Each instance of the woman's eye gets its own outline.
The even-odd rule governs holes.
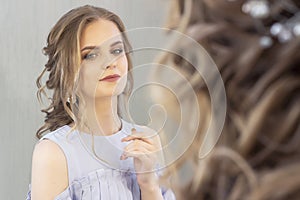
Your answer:
[[[123,49],[121,48],[117,48],[119,49],[115,49],[110,53],[117,55],[123,53]]]
[[[97,53],[89,53],[85,55],[84,54],[83,59],[87,60],[91,60],[96,58],[99,54]]]

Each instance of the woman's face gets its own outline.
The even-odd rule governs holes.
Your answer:
[[[106,97],[110,97],[118,95],[122,93],[126,85],[127,79],[128,63],[121,33],[117,27],[113,22],[107,20],[99,19],[99,20],[92,22],[86,26],[82,33],[80,40],[81,66],[79,76],[79,90],[85,99],[96,99]],[[110,78],[107,76],[113,76]]]

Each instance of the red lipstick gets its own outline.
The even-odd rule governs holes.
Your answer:
[[[120,77],[120,75],[116,74],[112,74],[114,75],[109,75],[99,80],[101,81],[105,81],[112,82],[117,81]]]

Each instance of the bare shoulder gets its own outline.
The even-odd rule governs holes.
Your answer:
[[[61,148],[54,142],[46,139],[47,140],[42,140],[38,142],[35,146],[33,153],[32,161],[31,194],[32,200],[41,199],[53,199],[59,194],[65,190],[68,186],[68,177],[67,162],[64,154]]]
[[[35,146],[33,153],[33,161],[37,162],[35,163],[45,165],[44,167],[47,167],[48,165],[57,166],[66,166],[66,159],[64,154],[61,148],[54,142],[50,140],[46,139],[39,141]]]

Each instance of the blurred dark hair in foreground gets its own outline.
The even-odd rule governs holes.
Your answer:
[[[210,115],[210,97],[203,79],[199,79],[193,90],[197,91],[200,110],[206,110],[208,114],[202,114],[197,137],[191,146],[179,160],[169,168],[166,177],[176,175],[185,163],[191,163],[194,167],[193,178],[187,185],[173,184],[174,189],[179,199],[238,199],[269,199],[300,199],[300,60],[300,1],[295,0],[173,0],[169,14],[167,28],[178,30],[191,37],[204,47],[217,65],[225,85],[227,100],[227,111],[225,124],[221,136],[213,150],[203,159],[198,158],[198,152],[203,140],[202,136],[206,131]],[[197,72],[190,63],[186,62],[180,56],[164,52],[159,59],[161,64],[170,60],[177,65],[173,68],[186,72],[191,76]],[[175,41],[176,45],[188,48],[185,44]]]

